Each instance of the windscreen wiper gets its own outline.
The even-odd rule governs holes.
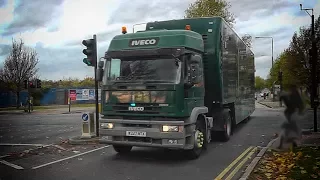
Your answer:
[[[174,83],[172,81],[164,80],[145,80],[144,83]]]

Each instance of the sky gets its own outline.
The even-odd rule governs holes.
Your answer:
[[[11,49],[12,38],[16,39],[23,38],[25,45],[33,48],[37,51],[39,60],[38,66],[40,79],[57,80],[70,77],[82,79],[88,76],[93,77],[93,68],[85,65],[82,61],[85,56],[82,52],[84,46],[80,43],[84,39],[91,38],[93,34],[97,34],[98,46],[98,56],[102,58],[112,38],[116,35],[121,34],[121,27],[126,26],[130,34],[134,24],[173,19],[179,19],[184,17],[184,12],[194,0],[84,0],[0,0],[0,68]],[[289,44],[294,31],[298,31],[300,26],[310,26],[311,19],[306,12],[300,10],[299,4],[302,3],[304,8],[314,8],[315,17],[317,18],[320,13],[320,0],[228,0],[231,4],[230,10],[236,17],[235,31],[241,36],[245,34],[250,34],[253,38],[252,49],[255,55],[256,72],[256,76],[267,77],[271,64],[271,39],[256,39],[257,36],[272,36],[274,40],[274,60]],[[137,26],[137,28],[142,28],[145,26]]]

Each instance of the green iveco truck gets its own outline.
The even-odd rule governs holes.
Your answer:
[[[236,125],[250,116],[255,111],[254,77],[255,77],[254,54],[221,17],[198,18],[150,22],[146,24],[146,30],[128,34],[123,26],[122,34],[114,37],[110,43],[109,48],[105,54],[106,61],[99,62],[98,74],[102,74],[99,78],[102,82],[102,112],[99,121],[100,143],[112,144],[115,151],[119,153],[128,153],[133,146],[148,147],[154,147],[185,150],[190,158],[197,158],[208,145],[212,138],[219,138],[223,141],[228,141]]]

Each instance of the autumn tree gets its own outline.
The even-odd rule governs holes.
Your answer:
[[[225,19],[226,23],[227,22],[232,28],[236,22],[234,14],[229,11],[231,4],[225,0],[218,0],[220,1],[212,0],[197,0],[193,3],[191,3],[185,12],[185,18],[206,17],[219,16]],[[246,43],[249,48],[251,48],[251,44],[252,38],[250,35],[246,34],[242,37],[242,40]]]
[[[94,78],[92,77],[86,77],[82,80],[81,80],[77,78],[66,78],[59,80],[42,80],[42,87],[45,88],[93,88],[94,86]]]
[[[225,0],[216,1],[214,0],[196,0],[195,2],[190,4],[188,8],[185,12],[185,17],[188,18],[201,17],[205,17],[220,16],[225,19],[225,21],[229,23],[232,27],[235,23],[235,19],[234,14],[229,11],[229,9],[231,6],[231,4]]]
[[[281,69],[283,72],[283,81],[284,87],[290,84],[294,84],[300,87],[303,87],[310,90],[311,80],[311,71],[310,56],[309,51],[311,48],[311,27],[301,27],[298,32],[295,32],[288,47],[284,52],[281,58],[282,65]],[[320,35],[320,15],[315,23],[315,30],[316,34]],[[318,53],[320,48],[320,36],[316,36],[317,45]],[[319,65],[320,61],[320,52],[317,58]],[[320,68],[318,65],[318,71]],[[275,72],[274,74],[273,76],[275,76]]]
[[[256,91],[259,91],[265,88],[266,86],[265,81],[262,77],[258,76],[256,76],[255,79],[255,87]]]
[[[242,38],[241,38],[248,47],[251,48],[252,46],[252,36],[248,34],[244,34],[246,35],[242,36]]]
[[[36,51],[32,48],[25,46],[23,41],[21,38],[20,41],[12,40],[12,47],[10,53],[6,58],[4,62],[3,68],[0,69],[0,81],[4,82],[7,90],[10,90],[16,93],[17,100],[16,103],[17,108],[19,108],[20,100],[20,93],[23,88],[23,84],[24,80],[29,79],[35,77],[38,70],[37,65],[39,62]]]

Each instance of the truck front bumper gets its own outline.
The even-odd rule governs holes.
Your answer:
[[[147,147],[158,147],[178,149],[189,149],[193,147],[186,145],[186,130],[190,129],[184,127],[184,121],[171,121],[137,120],[111,119],[105,119],[101,118],[99,121],[99,135],[100,137],[99,142],[103,144],[113,144],[134,146]],[[179,126],[179,132],[162,132],[163,125],[170,126]],[[112,128],[102,128],[101,125],[103,123],[108,123],[112,124]],[[141,134],[132,134],[130,135],[126,133],[134,133],[138,132]]]

